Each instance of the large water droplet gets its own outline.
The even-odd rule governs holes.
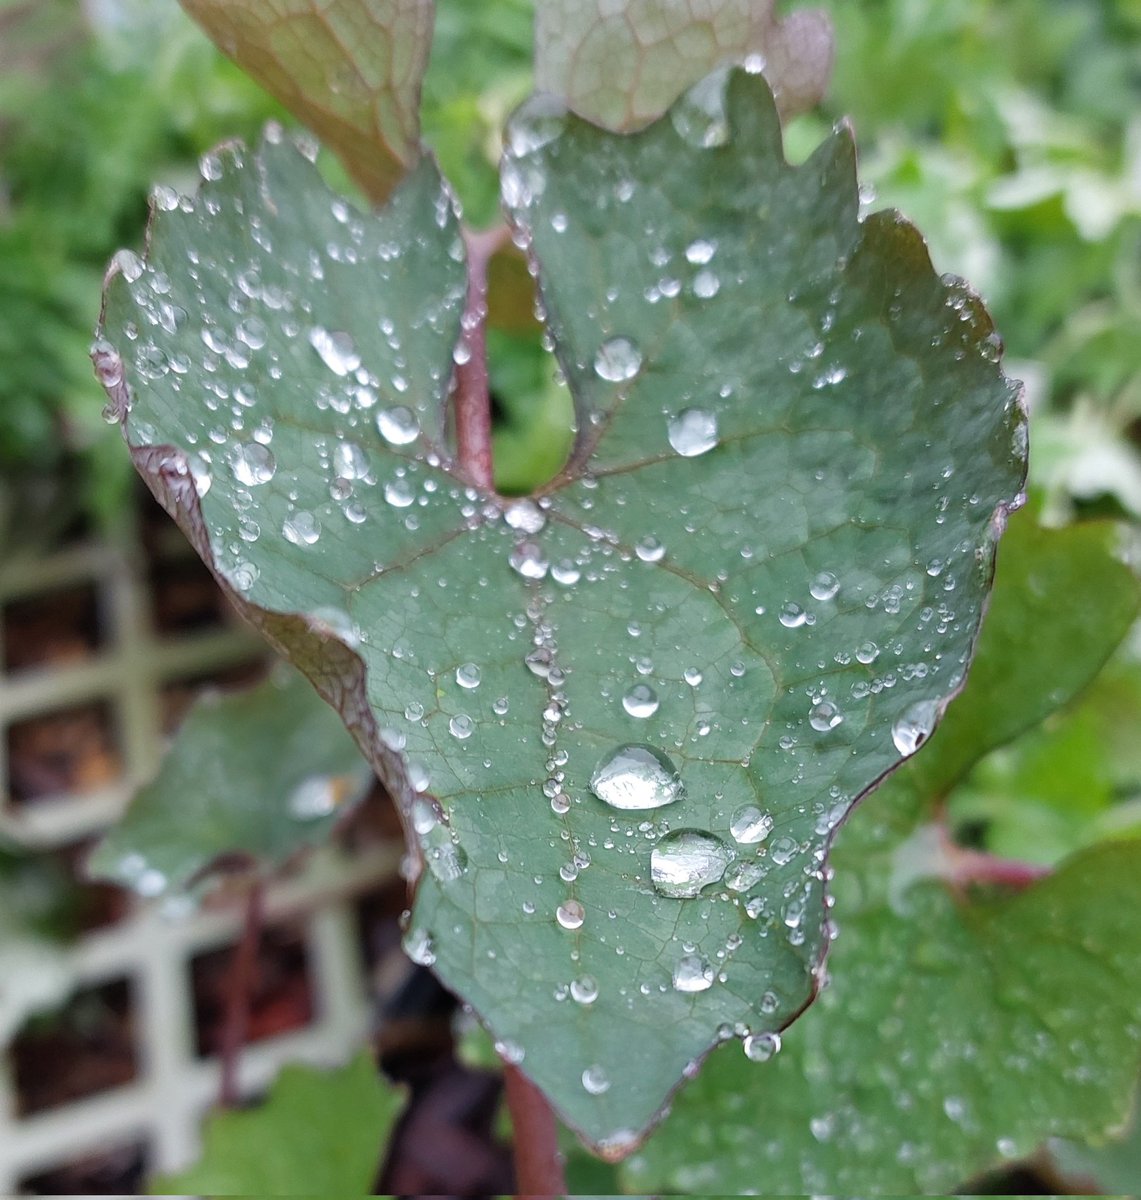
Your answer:
[[[759,843],[767,837],[774,827],[774,819],[753,805],[746,805],[735,811],[730,824],[730,833],[738,843],[749,845]]]
[[[619,747],[606,756],[595,769],[590,781],[590,788],[598,798],[612,807],[624,811],[653,809],[678,801],[684,794],[684,787],[676,767],[666,755],[654,747],[641,744],[628,744]]]
[[[898,717],[892,727],[892,738],[897,751],[905,757],[914,753],[923,743],[933,730],[938,714],[938,701],[926,700],[912,704]]]
[[[678,830],[664,836],[651,852],[651,880],[656,890],[663,895],[678,898],[696,897],[705,887],[721,880],[735,854],[728,845],[712,834],[696,830]]]
[[[540,545],[536,542],[526,541],[516,546],[509,555],[509,564],[523,579],[538,580],[545,578],[549,568],[549,562]]]
[[[619,336],[608,339],[600,346],[594,359],[594,368],[597,375],[604,380],[611,382],[622,382],[633,378],[641,368],[643,357],[640,348],[629,338]]]
[[[467,662],[456,668],[455,677],[457,683],[460,687],[470,690],[479,687],[481,680],[481,670],[475,663]]]
[[[718,436],[718,425],[716,415],[704,409],[690,408],[683,411],[669,420],[667,432],[670,445],[682,457],[695,457],[705,453],[717,446]]]
[[[744,1040],[743,1047],[746,1057],[755,1062],[764,1062],[769,1060],[780,1050],[782,1043],[780,1035],[773,1032],[766,1032],[747,1036]]]
[[[328,368],[337,375],[342,377],[357,369],[362,363],[351,336],[344,332],[331,332],[317,325],[311,329],[308,336],[310,344]]]
[[[563,928],[571,931],[579,929],[583,925],[585,918],[585,908],[577,899],[568,899],[557,907],[556,914],[557,923]]]
[[[836,576],[829,572],[822,572],[815,576],[810,585],[810,593],[816,600],[827,601],[835,597],[839,589],[839,582]]]
[[[466,714],[456,714],[449,720],[449,733],[458,740],[465,740],[470,737],[474,730],[475,724],[472,718]]]
[[[400,446],[409,444],[415,440],[420,432],[419,422],[414,412],[405,406],[395,406],[379,411],[376,420],[378,431],[390,445]]]
[[[229,459],[236,480],[246,486],[254,486],[264,484],[273,478],[276,470],[276,461],[274,455],[267,447],[255,442],[236,445]]]
[[[651,716],[658,711],[659,701],[655,692],[648,684],[640,683],[633,686],[624,696],[622,701],[623,707],[628,714],[634,717],[643,719]]]
[[[809,723],[816,732],[827,732],[839,726],[843,721],[843,715],[837,706],[829,700],[823,700],[812,707],[809,717]]]
[[[339,478],[351,480],[363,479],[367,474],[369,467],[368,458],[359,446],[351,442],[339,442],[334,449],[332,459],[333,474]]]
[[[570,985],[570,994],[573,1000],[582,1005],[590,1005],[597,999],[599,992],[599,985],[593,976],[585,975],[572,981]]]
[[[691,993],[701,992],[711,987],[714,979],[714,968],[698,955],[684,955],[675,966],[673,974],[673,986],[678,992]]]

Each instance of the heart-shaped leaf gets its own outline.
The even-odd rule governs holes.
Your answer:
[[[312,129],[340,158],[371,200],[383,200],[419,155],[419,98],[432,38],[433,0],[179,0],[222,50]]]
[[[137,792],[124,819],[103,839],[87,864],[90,871],[152,896],[190,886],[222,856],[237,856],[268,872],[288,861],[293,855],[326,841],[334,824],[366,794],[373,776],[337,717],[305,681],[287,668],[288,674],[278,674],[254,688],[230,694],[208,693],[199,699],[187,717],[156,778]]]
[[[822,98],[831,74],[834,52],[831,22],[823,10],[800,10],[778,19],[773,0],[640,0],[616,4],[610,0],[538,0],[535,24],[535,88],[562,98],[578,114],[612,131],[638,130],[663,114],[684,90],[721,65],[747,60],[762,65],[783,116],[812,108]]]
[[[110,281],[96,360],[142,473],[252,619],[338,707],[407,814],[430,870],[419,883],[410,946],[471,1004],[577,1130],[612,1156],[630,1149],[683,1076],[717,1038],[780,1030],[813,998],[827,943],[825,859],[832,832],[860,796],[923,741],[962,682],[990,581],[995,543],[1025,473],[1025,423],[982,304],[958,281],[936,278],[918,233],[893,213],[860,221],[851,137],[842,129],[801,168],[785,164],[773,98],[762,78],[737,72],[704,82],[643,134],[609,135],[538,100],[512,127],[503,192],[538,264],[550,331],[578,410],[576,444],[564,473],[535,497],[510,501],[468,486],[452,457],[444,405],[465,291],[459,231],[447,192],[426,162],[404,182],[384,212],[364,217],[327,191],[302,156],[273,138],[254,158],[230,150],[221,177],[156,219],[147,263],[128,258]]]

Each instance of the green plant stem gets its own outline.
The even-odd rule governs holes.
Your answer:
[[[461,359],[456,370],[455,418],[459,464],[472,483],[489,491],[493,489],[491,413],[486,337],[486,322],[488,303],[488,269],[491,258],[507,237],[507,227],[502,225],[485,231],[466,231],[468,286],[459,347]]]
[[[506,1096],[514,1133],[515,1189],[518,1197],[566,1195],[566,1185],[562,1159],[558,1146],[558,1129],[554,1114],[545,1096],[517,1067],[505,1064],[504,1073]]]

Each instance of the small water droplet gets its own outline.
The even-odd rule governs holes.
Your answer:
[[[516,546],[509,555],[509,564],[522,578],[530,580],[539,580],[545,577],[549,568],[549,563],[540,545],[531,541],[525,541]]]
[[[435,944],[432,935],[424,929],[412,929],[405,936],[403,940],[403,948],[410,961],[423,966],[432,966],[436,960]]]
[[[590,788],[599,799],[616,809],[630,811],[658,808],[681,799],[684,794],[684,787],[674,763],[662,752],[651,746],[640,744],[628,744],[616,748],[597,765],[590,781]]]
[[[682,457],[695,457],[706,453],[715,447],[718,441],[718,425],[716,415],[706,410],[698,408],[688,408],[669,420],[667,428],[669,444]]]
[[[585,908],[577,899],[568,899],[557,907],[556,914],[556,920],[561,927],[567,930],[577,930],[583,925],[585,918]]]
[[[705,239],[697,239],[686,248],[685,257],[691,264],[704,265],[711,261],[716,250],[716,242]]]
[[[597,981],[591,976],[585,975],[572,981],[570,985],[570,996],[578,1003],[584,1005],[590,1005],[598,998],[599,988]]]
[[[843,715],[836,705],[830,701],[824,700],[812,707],[809,717],[809,722],[812,728],[818,732],[827,732],[839,726],[843,721]]]
[[[778,615],[779,622],[787,628],[797,628],[805,624],[807,617],[806,612],[798,605],[788,601],[782,607]]]
[[[623,697],[622,704],[627,714],[636,718],[644,719],[648,718],[658,711],[659,701],[655,692],[648,684],[640,683],[630,688]]]
[[[670,110],[670,120],[678,135],[689,145],[699,149],[711,149],[728,144],[730,134],[726,95],[727,74],[723,69],[706,77],[686,91]]]
[[[504,520],[509,527],[523,533],[533,535],[539,533],[544,527],[546,523],[546,517],[540,506],[530,499],[521,499],[510,504],[504,511]]]
[[[673,973],[673,986],[677,991],[685,993],[695,993],[704,991],[711,987],[714,980],[714,968],[699,956],[691,954],[682,957],[675,966]]]
[[[245,486],[255,486],[263,484],[272,479],[276,470],[276,461],[274,455],[267,447],[256,442],[237,445],[230,455],[230,463],[236,480]]]
[[[636,555],[641,561],[652,563],[660,561],[665,555],[665,545],[652,535],[643,538],[635,544]]]
[[[762,842],[771,832],[775,824],[772,816],[762,812],[759,808],[753,805],[747,805],[740,808],[734,813],[730,825],[730,833],[738,843],[749,845]]]
[[[926,740],[934,728],[938,713],[938,701],[926,700],[912,704],[898,717],[892,727],[892,738],[897,751],[905,757],[912,755]]]
[[[857,648],[855,655],[858,662],[865,665],[871,664],[878,657],[879,649],[875,643],[870,641],[866,641]]]
[[[781,1048],[782,1040],[779,1034],[774,1031],[748,1035],[744,1040],[743,1045],[744,1052],[747,1058],[754,1062],[764,1062],[770,1060]]]
[[[312,513],[304,510],[299,510],[286,519],[282,527],[283,536],[294,545],[303,546],[309,546],[314,544],[318,541],[321,531],[321,524]]]
[[[468,714],[456,714],[449,720],[449,731],[451,735],[459,740],[465,740],[470,737],[474,730],[474,721]]]
[[[310,330],[308,336],[310,344],[328,368],[342,378],[361,366],[361,360],[351,336],[344,332],[331,332],[317,325]]]
[[[479,687],[481,680],[481,670],[475,663],[467,662],[457,667],[455,673],[456,682],[460,687],[470,690]]]
[[[676,898],[687,898],[696,896],[706,887],[721,880],[735,854],[728,845],[712,834],[696,830],[677,830],[664,836],[651,852],[651,881],[660,894]]]
[[[599,1065],[595,1064],[585,1069],[582,1073],[581,1080],[584,1088],[590,1095],[600,1095],[606,1092],[610,1086],[610,1081],[604,1069]]]
[[[640,349],[631,339],[619,336],[608,339],[599,348],[594,361],[594,370],[599,377],[609,382],[622,382],[632,379],[642,367],[643,357]]]
[[[376,420],[378,430],[383,438],[391,445],[400,446],[409,444],[417,438],[420,432],[419,422],[414,412],[405,406],[396,406],[379,411]]]
[[[833,599],[839,590],[839,582],[836,576],[829,572],[822,572],[815,576],[810,585],[810,593],[816,600],[825,601]]]
[[[699,669],[691,667],[686,669],[683,676],[685,682],[692,687],[698,686],[702,681],[703,677],[702,673]]]
[[[369,467],[368,458],[359,446],[351,442],[338,442],[334,449],[332,457],[332,469],[335,477],[350,480],[363,479],[368,473]]]

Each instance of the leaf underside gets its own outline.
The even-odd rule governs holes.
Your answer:
[[[577,406],[575,450],[563,474],[531,501],[508,502],[468,487],[453,462],[445,405],[464,294],[463,254],[453,204],[429,162],[417,166],[382,212],[364,217],[326,191],[308,162],[281,139],[225,156],[223,174],[173,210],[156,213],[147,263],[126,260],[109,284],[97,363],[140,470],[251,620],[311,678],[341,713],[416,828],[426,865],[413,913],[414,947],[479,1014],[572,1126],[600,1151],[618,1156],[636,1144],[691,1064],[722,1036],[780,1030],[812,999],[826,946],[824,863],[832,832],[856,800],[923,738],[962,681],[990,583],[995,541],[1025,475],[1025,421],[984,308],[960,282],[935,277],[919,233],[893,213],[859,220],[852,139],[841,129],[801,168],[785,164],[773,99],[761,77],[735,72],[706,82],[640,135],[609,135],[540,101],[510,129],[504,202],[535,259],[555,349]],[[614,809],[591,789],[596,766],[630,743],[666,756],[681,783],[634,769],[624,795],[676,797],[654,810]],[[708,884],[690,899],[660,894],[650,879],[654,850],[687,881]],[[773,826],[762,841],[734,838],[749,807]]]

